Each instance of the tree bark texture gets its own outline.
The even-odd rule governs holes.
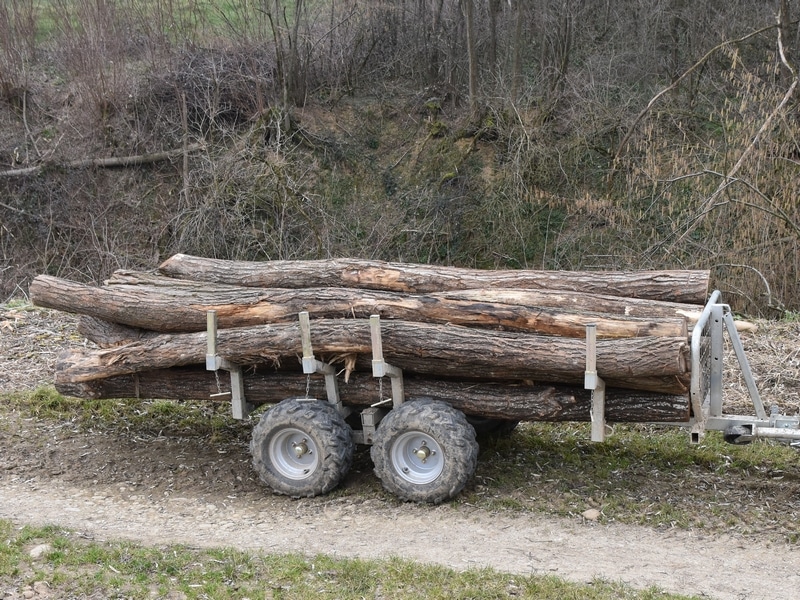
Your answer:
[[[158,268],[164,274],[175,278],[267,288],[351,287],[412,293],[422,293],[481,288],[498,288],[562,290],[697,304],[703,304],[708,296],[709,271],[693,270],[606,272],[508,270],[487,270],[351,259],[251,262],[229,261],[176,254]]]
[[[697,320],[702,308],[694,304],[607,295],[563,290],[542,290],[495,288],[477,288],[472,289],[425,293],[428,297],[544,308],[556,308],[570,312],[587,312],[650,319],[663,317],[668,318],[682,317],[687,319],[690,324]],[[232,284],[224,284],[177,279],[146,273],[123,270],[117,270],[104,284],[110,286],[119,284],[176,287],[189,290],[208,291],[216,289],[229,290]],[[247,289],[253,286],[243,286]]]
[[[476,383],[410,376],[403,379],[408,399],[425,396],[445,401],[467,414],[487,418],[530,421],[589,421],[590,392],[579,388],[560,386],[535,386],[519,384]],[[59,393],[84,398],[143,398],[208,400],[211,395],[230,391],[230,381],[226,374],[220,373],[218,388],[215,373],[195,368],[174,368],[111,377],[79,383],[56,383]],[[606,420],[612,422],[686,422],[689,417],[689,403],[687,395],[669,395],[608,388],[606,400]],[[244,377],[245,397],[252,405],[272,404],[291,397],[305,397],[306,381],[305,375],[262,368],[254,373],[248,371]],[[340,397],[347,406],[366,407],[379,401],[379,382],[365,374],[354,374],[349,383],[339,382]],[[325,399],[325,387],[321,377],[312,375],[308,397]],[[229,396],[220,398],[228,402]]]
[[[387,361],[409,372],[425,375],[484,380],[522,380],[582,384],[586,360],[584,340],[394,320],[381,322],[383,350]],[[685,337],[646,337],[597,341],[597,370],[609,386],[669,393],[685,393],[688,380],[688,344]],[[57,366],[57,376],[61,382],[78,382],[148,370],[205,363],[207,334],[199,333],[165,334],[111,348],[97,350],[77,349],[60,356]],[[292,323],[219,330],[218,335],[218,354],[234,363],[245,365],[274,364],[302,354],[299,324]],[[328,356],[363,355],[364,361],[372,357],[369,321],[357,319],[316,319],[311,322],[311,338],[315,354]]]
[[[560,309],[422,295],[337,288],[297,289],[264,289],[230,286],[201,289],[202,285],[169,285],[172,280],[128,273],[119,275],[113,284],[98,288],[49,276],[36,277],[29,288],[31,296],[36,305],[88,315],[123,325],[163,332],[188,332],[205,330],[208,310],[216,310],[220,328],[242,327],[261,324],[294,321],[300,311],[308,311],[311,316],[329,318],[346,317],[367,318],[374,313],[390,319],[494,328],[568,337],[585,337],[586,324],[596,323],[598,338],[616,338],[650,336],[678,337],[687,335],[686,319],[680,316],[647,318],[572,312]],[[129,283],[121,282],[125,276]]]

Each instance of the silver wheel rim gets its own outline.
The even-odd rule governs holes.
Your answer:
[[[295,428],[285,428],[278,431],[270,440],[268,450],[274,466],[279,473],[288,479],[297,480],[303,480],[313,475],[319,464],[319,453],[316,443],[307,433]]]
[[[393,445],[391,451],[391,460],[393,469],[405,480],[414,484],[426,484],[432,482],[442,473],[444,466],[444,454],[441,447],[434,438],[422,432],[416,431],[409,431],[399,436]]]

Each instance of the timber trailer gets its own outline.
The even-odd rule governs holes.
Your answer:
[[[475,429],[466,415],[445,402],[428,398],[409,399],[405,398],[402,370],[384,359],[379,315],[371,316],[372,376],[379,379],[379,399],[366,409],[346,406],[340,398],[335,367],[314,357],[312,327],[308,312],[301,312],[299,318],[303,354],[302,368],[307,377],[306,394],[287,399],[266,410],[254,428],[250,445],[254,465],[261,479],[276,492],[298,498],[328,493],[344,479],[352,462],[355,444],[370,445],[375,472],[385,488],[402,499],[419,502],[439,503],[458,494],[475,473],[478,451]],[[776,406],[767,411],[762,402],[729,306],[720,301],[720,291],[713,291],[691,333],[691,381],[689,393],[690,415],[686,422],[652,423],[687,428],[692,442],[699,443],[706,431],[720,431],[728,443],[745,444],[757,438],[770,438],[800,445],[800,417],[781,414]],[[242,365],[232,363],[217,352],[217,316],[214,310],[207,312],[207,340],[206,369],[213,372],[226,371],[230,374],[231,391],[214,395],[230,395],[233,418],[246,419],[253,407],[245,399]],[[592,442],[603,442],[608,432],[605,416],[605,383],[596,367],[596,325],[586,325],[586,362],[584,388],[592,391],[590,417]],[[727,415],[723,409],[724,340],[726,332],[753,405],[753,415]],[[327,398],[309,398],[311,376],[323,375]],[[480,424],[514,428],[516,421],[485,419]],[[384,398],[383,382],[387,376],[391,383],[391,396]]]

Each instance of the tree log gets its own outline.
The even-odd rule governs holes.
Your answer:
[[[124,345],[133,342],[152,338],[160,334],[156,332],[127,326],[82,314],[77,323],[77,331],[89,341],[102,348],[107,348]]]
[[[208,291],[185,285],[172,286],[169,279],[133,273],[119,273],[112,284],[99,288],[49,276],[38,276],[30,285],[31,298],[36,305],[84,314],[129,326],[163,332],[189,332],[206,330],[207,310],[216,310],[220,328],[229,328],[296,320],[299,312],[308,311],[312,316],[330,318],[344,317],[367,318],[374,313],[392,319],[496,328],[570,337],[585,337],[586,324],[597,324],[597,338],[617,338],[641,336],[685,337],[688,333],[684,317],[646,319],[591,313],[569,313],[562,310],[439,297],[336,288],[298,289],[260,289],[229,286]]]
[[[495,331],[449,325],[436,325],[387,320],[381,323],[384,355],[387,361],[411,373],[459,378],[491,380],[528,380],[577,384],[583,382],[586,350],[584,340]],[[597,341],[597,370],[610,387],[620,387],[666,393],[682,393],[686,392],[688,343],[685,337],[665,338],[647,337]],[[114,348],[97,350],[79,349],[60,356],[57,366],[57,377],[63,382],[78,382],[148,370],[205,363],[207,340],[204,332],[160,335]],[[236,364],[249,365],[279,362],[286,357],[302,355],[299,325],[292,323],[219,330],[218,353]],[[316,319],[311,324],[311,338],[316,355],[372,355],[369,321]]]
[[[698,320],[702,307],[693,304],[634,298],[626,298],[601,294],[564,291],[484,288],[469,290],[456,290],[431,294],[431,296],[463,300],[548,308],[557,308],[566,312],[587,312],[647,319],[660,318],[686,318],[689,329]]]
[[[670,318],[684,318],[691,324],[696,321],[702,309],[693,304],[636,298],[625,298],[617,296],[560,290],[541,290],[494,288],[478,288],[465,290],[452,290],[416,296],[397,292],[384,295],[391,301],[395,298],[419,298],[429,302],[431,298],[465,301],[469,302],[519,306],[531,308],[551,308],[568,313],[590,313],[647,319]],[[146,273],[118,269],[104,282],[106,286],[121,285],[148,285],[156,287],[178,287],[184,290],[201,292],[220,291],[230,291],[232,285],[178,279]],[[233,286],[250,290],[251,286]],[[338,290],[344,294],[349,288]],[[376,294],[378,298],[385,296]]]
[[[562,290],[698,304],[704,304],[707,298],[710,273],[704,270],[683,270],[608,272],[507,270],[485,270],[352,259],[253,262],[229,261],[178,254],[163,262],[159,269],[163,274],[183,279],[267,288],[353,287],[411,293],[422,293],[481,288],[510,288]]]
[[[466,414],[487,418],[530,421],[588,421],[591,396],[588,390],[562,386],[533,386],[518,384],[473,383],[417,377],[404,377],[404,384],[407,398],[424,396],[446,401]],[[80,383],[59,383],[56,387],[60,393],[83,398],[151,398],[185,400],[207,400],[213,394],[230,391],[230,379],[224,375],[219,378],[219,389],[213,372],[192,368],[177,368],[112,377]],[[608,388],[606,402],[606,419],[610,422],[686,422],[689,417],[689,403],[687,395],[667,395]],[[289,397],[304,397],[307,379],[303,374],[263,370],[255,373],[248,372],[244,379],[246,400],[255,405],[275,403]],[[340,396],[346,405],[364,407],[377,402],[379,393],[378,382],[365,374],[355,374],[349,383],[339,382]],[[325,398],[325,387],[321,377],[312,377],[308,397]]]

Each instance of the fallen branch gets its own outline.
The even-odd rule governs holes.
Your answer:
[[[166,160],[182,155],[186,152],[195,152],[204,148],[204,144],[193,144],[185,148],[147,154],[119,157],[81,159],[61,163],[54,161],[46,161],[34,166],[0,172],[0,177],[14,177],[30,175],[41,171],[47,168],[66,168],[75,169],[91,167],[103,168],[126,167],[149,164]]]

